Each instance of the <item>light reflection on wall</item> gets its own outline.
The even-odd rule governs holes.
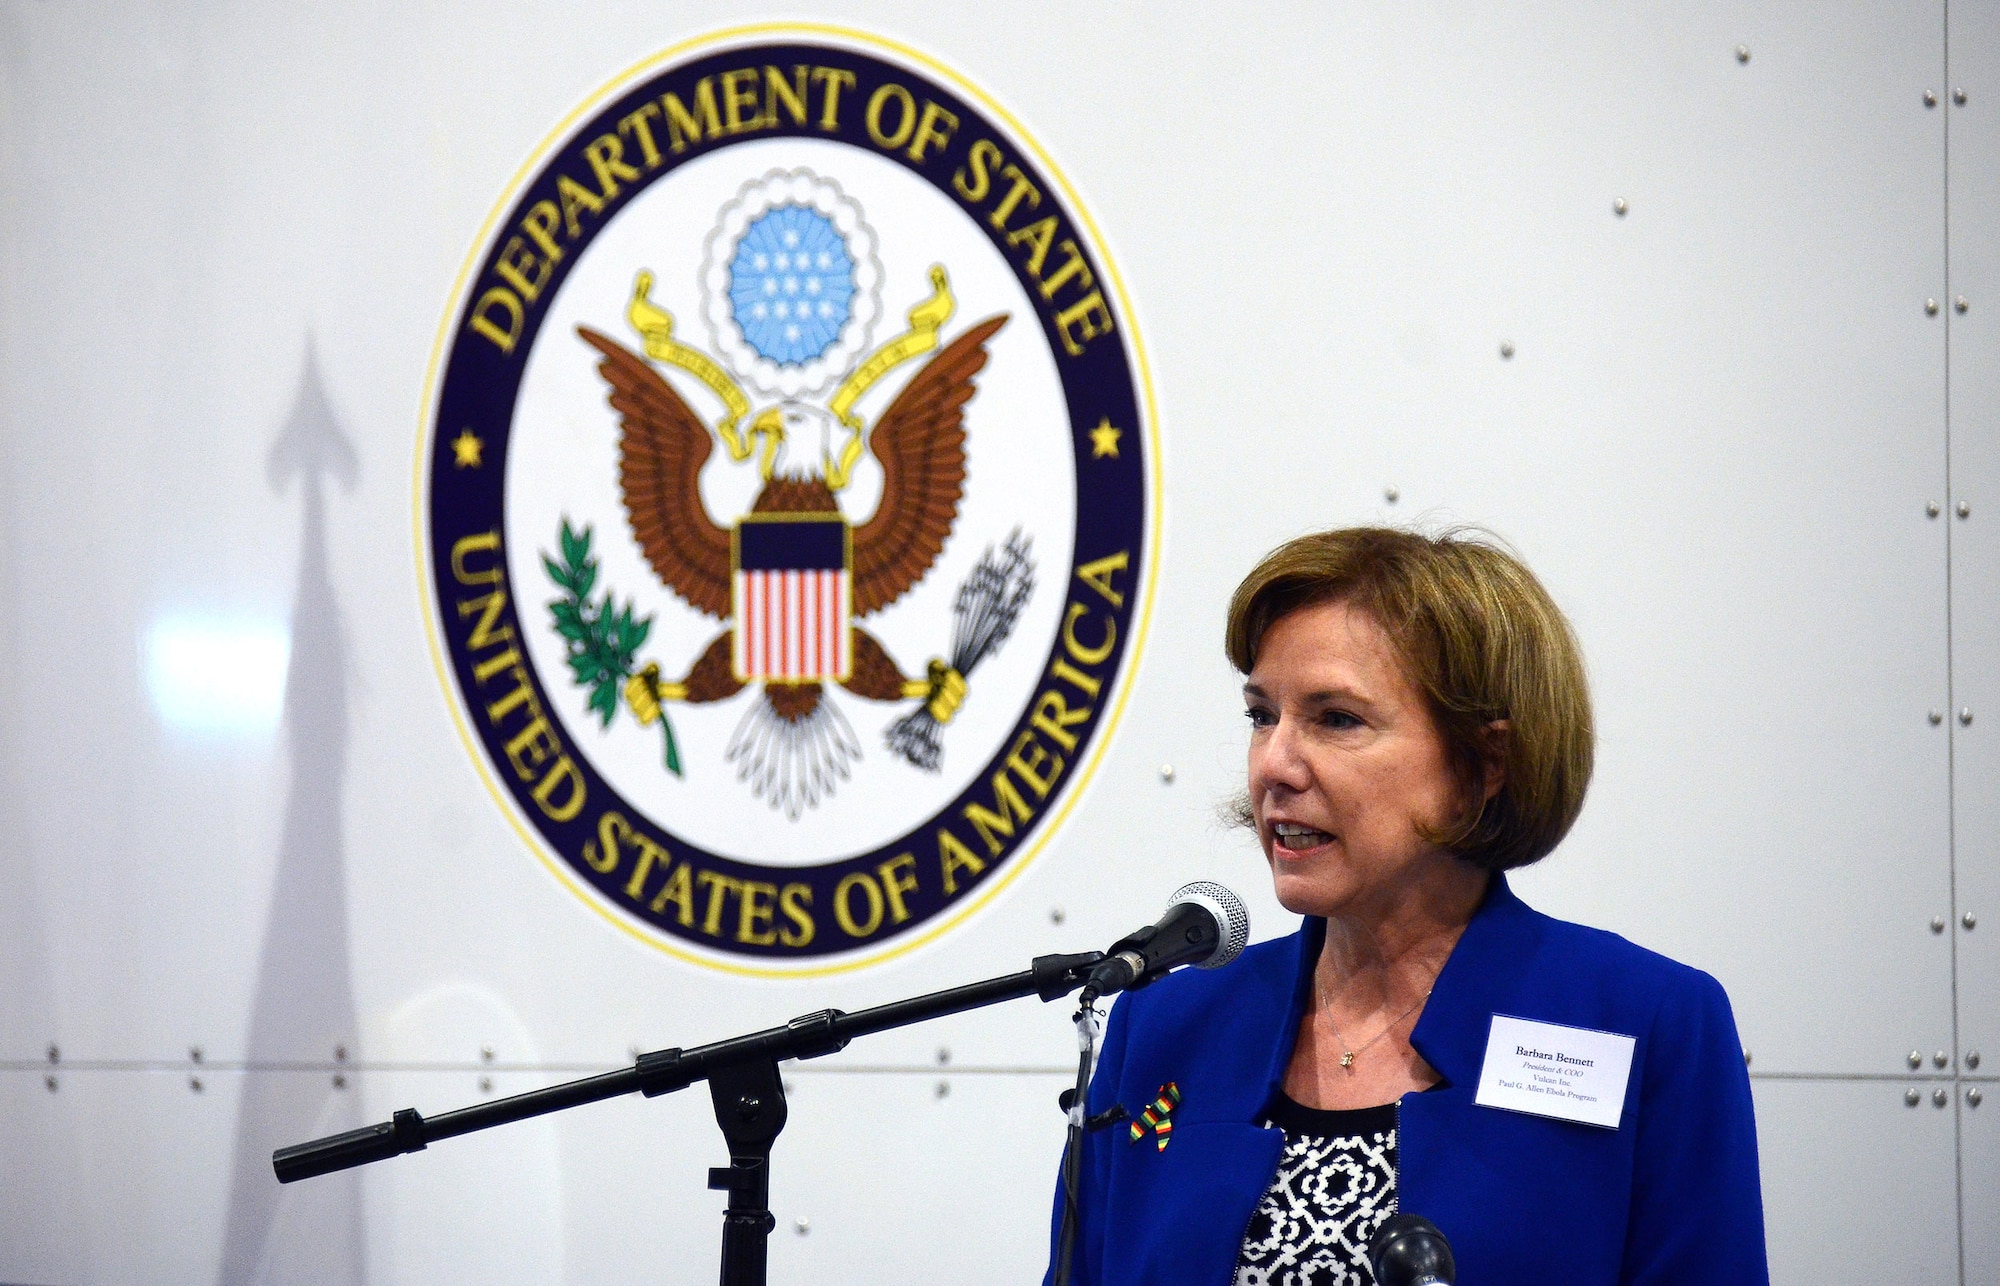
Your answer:
[[[253,736],[274,732],[280,722],[290,642],[286,628],[275,623],[219,617],[171,616],[156,621],[145,634],[143,652],[146,685],[155,711],[170,727],[191,732]]]

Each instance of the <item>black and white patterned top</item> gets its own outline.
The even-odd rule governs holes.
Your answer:
[[[1366,1254],[1371,1235],[1396,1209],[1396,1105],[1339,1111],[1306,1108],[1281,1093],[1265,1113],[1264,1122],[1282,1128],[1287,1140],[1273,1180],[1250,1219],[1239,1254],[1234,1286],[1369,1286],[1375,1281]]]

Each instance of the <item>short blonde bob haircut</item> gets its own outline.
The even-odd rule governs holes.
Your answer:
[[[1457,821],[1424,838],[1487,870],[1500,871],[1535,863],[1555,848],[1580,813],[1594,762],[1594,724],[1585,668],[1573,629],[1537,578],[1483,531],[1456,529],[1434,536],[1390,528],[1363,527],[1334,530],[1296,538],[1268,554],[1236,589],[1228,609],[1226,648],[1234,667],[1247,676],[1255,665],[1261,640],[1275,621],[1301,608],[1339,600],[1367,613],[1388,635],[1414,685],[1428,704],[1468,809]],[[1497,747],[1505,778],[1498,792],[1477,809],[1495,739],[1489,727],[1498,720],[1507,724]]]

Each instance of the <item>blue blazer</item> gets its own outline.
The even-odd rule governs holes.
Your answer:
[[[1768,1283],[1751,1090],[1727,996],[1714,978],[1605,932],[1552,919],[1525,906],[1497,875],[1439,977],[1410,1041],[1443,1082],[1399,1099],[1398,1208],[1431,1219],[1449,1239],[1466,1286]],[[1134,1283],[1229,1283],[1249,1217],[1275,1173],[1284,1134],[1256,1123],[1282,1082],[1305,1009],[1326,923],[1315,918],[1287,938],[1259,944],[1221,971],[1184,970],[1119,1000],[1112,1013],[1088,1101],[1092,1114],[1119,1104],[1136,1121],[1170,1081],[1180,1089],[1167,1148],[1150,1132],[1135,1143],[1124,1123],[1087,1135],[1080,1197],[1081,1223],[1071,1280],[1077,1286]],[[1475,1105],[1491,1015],[1497,1014],[1631,1035],[1636,1041],[1621,1119],[1616,1130]]]

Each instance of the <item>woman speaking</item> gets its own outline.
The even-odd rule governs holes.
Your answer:
[[[1257,832],[1281,905],[1305,918],[1301,928],[1212,973],[1184,970],[1117,1002],[1088,1098],[1093,1116],[1121,1106],[1129,1119],[1086,1137],[1070,1279],[1073,1283],[1368,1284],[1369,1236],[1395,1210],[1428,1217],[1450,1242],[1464,1284],[1765,1283],[1767,1278],[1751,1093],[1729,1004],[1715,979],[1604,932],[1548,918],[1516,898],[1503,873],[1546,857],[1577,818],[1592,768],[1594,730],[1583,664],[1569,625],[1532,573],[1508,554],[1476,538],[1350,528],[1296,539],[1268,555],[1239,586],[1228,609],[1227,652],[1241,673],[1250,740],[1241,820]]]

